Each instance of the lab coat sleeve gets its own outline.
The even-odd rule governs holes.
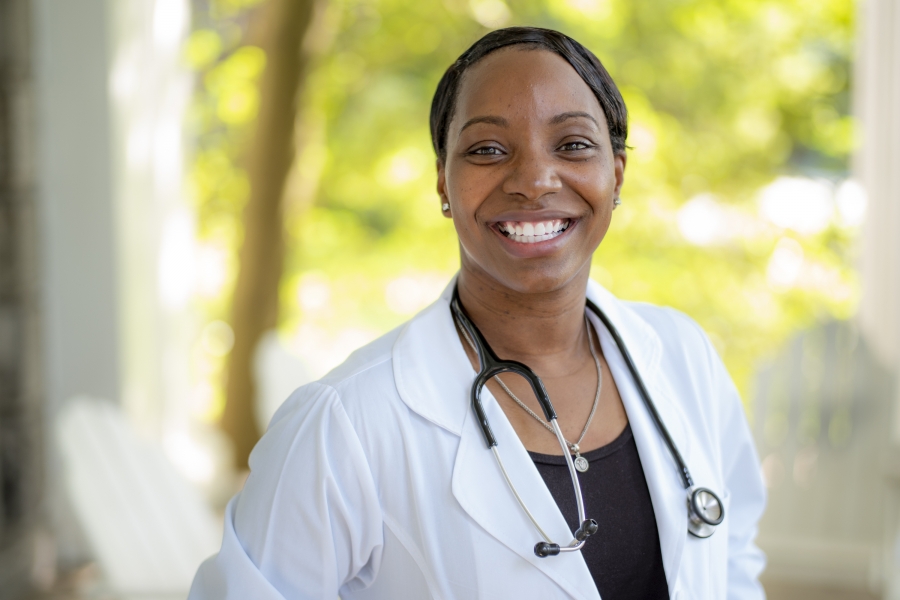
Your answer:
[[[729,550],[727,587],[729,600],[761,600],[766,597],[758,577],[765,566],[765,556],[755,543],[759,521],[765,508],[766,494],[758,457],[739,394],[725,366],[704,332],[703,336],[708,356],[714,389],[719,403],[718,426],[725,490],[729,498],[726,516],[729,520],[728,541]]]
[[[251,472],[242,491],[229,504],[226,512],[223,542],[219,553],[203,563],[195,577],[188,600],[254,599],[263,600],[336,598],[339,593],[364,588],[374,579],[380,563],[383,538],[383,519],[378,496],[363,448],[334,388],[314,382],[297,390],[276,414],[268,430],[250,456]]]

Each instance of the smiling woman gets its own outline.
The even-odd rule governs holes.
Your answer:
[[[510,598],[763,598],[757,578],[764,561],[752,540],[765,501],[758,461],[736,390],[705,334],[688,317],[669,309],[620,301],[588,278],[594,253],[608,233],[626,172],[626,108],[614,83],[593,53],[559,32],[534,28],[508,28],[485,35],[449,68],[437,89],[430,116],[441,212],[453,221],[459,240],[461,270],[438,300],[405,325],[360,350],[323,379],[298,389],[278,412],[250,459],[251,472],[244,489],[228,506],[222,550],[199,570],[190,598]]]

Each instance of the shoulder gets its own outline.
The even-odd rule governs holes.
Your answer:
[[[403,329],[409,325],[405,323],[355,351],[340,365],[335,368],[319,380],[321,384],[330,386],[336,389],[343,388],[354,381],[367,380],[391,373],[392,350]]]
[[[672,352],[689,352],[702,351],[704,358],[711,350],[711,344],[707,335],[697,322],[686,314],[674,308],[642,302],[624,301],[624,305],[650,326],[659,337],[665,350]]]
[[[731,393],[733,386],[730,376],[706,333],[696,321],[681,311],[668,307],[639,302],[623,302],[627,309],[648,327],[659,341],[659,358],[658,367],[667,380],[676,387],[711,402],[713,398],[720,398],[723,392]]]
[[[705,333],[694,320],[683,313],[672,308],[641,302],[622,300],[594,281],[588,281],[588,298],[600,308],[619,331],[639,366],[645,369],[648,374],[654,373],[660,381],[668,381],[682,393],[693,395],[703,390],[708,391],[721,376],[723,366]]]
[[[266,482],[266,489],[273,494],[278,489],[290,494],[303,494],[296,485],[280,486],[285,473],[295,473],[297,469],[318,473],[326,479],[339,471],[347,477],[368,481],[373,477],[369,457],[373,442],[389,436],[395,427],[390,421],[402,407],[392,375],[391,347],[398,333],[395,329],[356,351],[344,362],[322,378],[299,387],[282,403],[272,418],[266,431],[251,453],[250,468],[256,482]]]
[[[616,326],[630,332],[639,345],[643,341],[647,345],[645,350],[652,353],[654,345],[661,344],[664,355],[687,354],[706,357],[711,347],[708,337],[702,329],[693,319],[682,312],[670,307],[643,302],[623,300],[617,297],[598,283],[592,280],[588,283],[588,297],[611,316]]]
[[[661,348],[658,371],[673,393],[672,397],[678,399],[679,406],[699,422],[703,422],[710,438],[721,441],[723,435],[734,430],[721,426],[723,422],[733,423],[744,419],[743,407],[740,396],[728,371],[706,333],[691,317],[676,309],[644,303],[627,302],[628,307],[648,325],[660,340]]]
[[[345,361],[318,380],[307,384],[295,390],[281,406],[274,416],[270,425],[270,429],[280,421],[302,418],[312,411],[324,411],[327,405],[345,414],[354,412],[362,396],[371,399],[378,396],[395,395],[395,389],[392,366],[392,352],[393,346],[406,324],[403,324],[353,352]]]

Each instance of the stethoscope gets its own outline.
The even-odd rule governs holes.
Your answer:
[[[596,533],[599,527],[595,520],[586,518],[581,487],[570,452],[557,421],[557,416],[541,379],[533,370],[521,362],[499,359],[465,311],[459,299],[458,289],[454,288],[451,304],[452,313],[474,343],[481,367],[471,388],[471,403],[487,444],[494,454],[504,478],[516,499],[544,540],[534,545],[534,553],[539,557],[555,556],[563,552],[580,551],[588,537]],[[574,488],[580,525],[573,533],[573,540],[565,547],[553,542],[539,524],[517,491],[504,466],[498,450],[498,446],[481,401],[482,390],[491,378],[506,372],[517,374],[528,381],[563,451]],[[697,538],[708,538],[724,518],[724,507],[719,497],[711,489],[695,486],[689,470],[663,422],[619,333],[607,317],[591,300],[587,298],[586,305],[603,323],[613,338],[626,363],[647,408],[675,462],[687,495],[688,531]]]

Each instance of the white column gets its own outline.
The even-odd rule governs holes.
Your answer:
[[[34,0],[32,7],[34,73],[35,77],[36,193],[40,262],[46,420],[49,428],[62,403],[77,393],[116,399],[120,391],[117,265],[111,171],[110,120],[107,81],[109,58],[107,39],[107,8],[105,0]],[[82,560],[85,551],[65,506],[60,487],[60,458],[52,450],[47,453],[46,492],[49,513],[54,521],[62,563]],[[48,429],[47,440],[52,439],[52,429]]]
[[[896,0],[862,0],[859,7],[858,52],[854,80],[854,101],[859,123],[862,145],[855,159],[854,170],[867,192],[868,206],[862,241],[862,259],[861,270],[863,289],[859,320],[866,341],[883,364],[897,377],[900,373],[900,2]],[[884,549],[885,598],[900,600],[900,507],[897,491],[896,466],[888,464],[886,505]],[[887,455],[898,461],[897,449],[900,444],[900,385],[894,390],[892,435],[894,450]]]
[[[867,340],[885,364],[896,370],[900,363],[900,3],[895,0],[866,0],[861,4],[857,67],[855,74],[855,102],[860,122],[862,145],[856,159],[855,170],[866,190],[869,201],[862,245],[862,266],[863,296],[860,313],[860,321]],[[895,438],[900,442],[900,427],[895,427]]]
[[[47,399],[51,410],[73,394],[84,393],[115,399],[119,393],[116,259],[110,152],[110,124],[107,92],[108,52],[105,0],[37,0],[34,6],[37,151],[37,198],[40,211],[46,376]]]

